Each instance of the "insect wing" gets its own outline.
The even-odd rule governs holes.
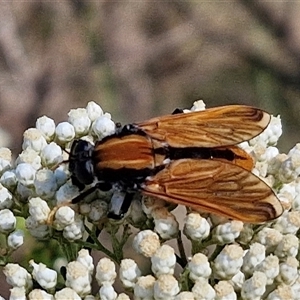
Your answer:
[[[234,155],[234,159],[231,161],[230,162],[241,167],[246,170],[250,171],[253,169],[254,165],[254,161],[250,154],[249,154],[238,146],[226,146],[228,147],[223,147],[227,150],[231,151]],[[227,160],[218,158],[214,158],[214,159],[221,160],[227,162],[229,161]],[[220,150],[223,148],[222,147],[218,148],[214,148]]]
[[[240,105],[231,105],[229,106],[218,107],[200,111],[163,116],[151,119],[147,121],[135,124],[136,126],[145,132],[149,136],[154,139],[166,142],[169,146],[178,148],[187,147],[216,147],[234,145],[252,138],[261,133],[266,127],[270,120],[270,115],[262,110],[253,107]]]
[[[208,212],[251,223],[259,223],[271,220],[281,215],[283,210],[281,204],[271,189],[261,180],[253,174],[246,170],[236,165],[219,160],[181,159],[171,163],[153,177],[149,177],[142,186],[143,193],[147,195],[161,198],[167,201],[188,206],[196,210],[202,210]]]

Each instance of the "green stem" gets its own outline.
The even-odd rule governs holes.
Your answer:
[[[122,236],[119,241],[118,237],[117,239],[117,235],[119,228],[119,226],[111,225],[110,230],[112,241],[112,246],[114,253],[117,258],[117,261],[119,265],[120,263],[123,258],[123,248],[129,237],[131,233],[130,230],[129,224],[125,224],[123,228]]]
[[[191,287],[191,283],[189,277],[189,273],[190,273],[188,269],[184,269],[180,276],[179,283],[180,283],[181,291],[190,291]]]
[[[60,239],[59,242],[60,245],[64,254],[65,254],[68,262],[75,260],[77,258],[78,248],[78,247],[76,243],[72,243],[68,241],[65,239]]]
[[[219,254],[223,249],[224,247],[224,245],[216,245],[216,247],[214,251],[209,258],[210,261],[214,261],[214,260]]]
[[[101,244],[98,238],[99,237],[95,235],[95,231],[91,230],[86,226],[85,227],[85,228],[87,232],[92,239],[94,243],[94,244],[86,242],[80,242],[83,246],[88,248],[98,250],[100,251],[109,257],[117,263],[119,264],[120,263],[117,255],[109,250]]]

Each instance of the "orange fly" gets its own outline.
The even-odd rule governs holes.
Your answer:
[[[118,129],[116,133],[107,137],[93,145],[87,141],[75,140],[72,145],[69,160],[69,168],[73,184],[77,185],[81,189],[97,180],[96,185],[73,199],[71,203],[76,203],[96,189],[105,190],[112,190],[124,194],[123,198],[117,197],[117,208],[111,205],[110,217],[120,218],[129,207],[133,192],[140,191],[146,195],[157,197],[173,203],[185,205],[194,209],[208,212],[251,223],[259,223],[275,219],[282,214],[283,209],[280,202],[272,190],[267,184],[252,173],[253,161],[250,155],[236,145],[242,142],[247,141],[258,135],[266,128],[270,121],[270,115],[262,110],[252,107],[240,105],[231,105],[187,113],[178,113],[154,118],[144,122],[131,124]]]

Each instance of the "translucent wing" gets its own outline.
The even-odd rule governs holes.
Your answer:
[[[167,201],[188,206],[196,210],[202,210],[208,212],[251,223],[259,223],[271,220],[280,216],[283,210],[281,204],[269,186],[253,174],[246,170],[236,165],[227,162],[210,159],[211,160],[191,159],[182,159],[170,163],[166,168],[159,172],[154,176],[148,178],[142,186],[142,189],[144,194],[161,198]]]
[[[216,147],[233,145],[250,139],[261,133],[266,127],[270,120],[270,115],[262,110],[253,107],[240,105],[233,105],[213,108],[202,111],[163,116],[151,119],[147,121],[135,124],[136,126],[145,132],[149,136],[154,139],[165,142],[170,146],[179,148],[186,147]]]

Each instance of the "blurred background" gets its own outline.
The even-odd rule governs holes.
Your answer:
[[[284,132],[280,147],[282,151],[286,151],[299,140],[298,133],[300,126],[300,1],[279,1],[275,2],[239,0],[225,1],[72,1],[0,1],[0,126],[8,135],[0,134],[0,141],[11,147],[16,155],[20,150],[23,130],[35,125],[36,118],[45,114],[58,122],[66,119],[70,108],[84,107],[88,101],[92,100],[100,104],[104,110],[111,113],[114,121],[129,123],[172,112],[176,108],[190,108],[194,100],[203,99],[208,107],[238,103],[258,106],[275,115],[280,114],[283,120]]]
[[[239,103],[260,107],[275,115],[281,114],[284,132],[279,147],[283,151],[287,151],[300,140],[300,1],[255,1],[243,0],[221,1],[94,1],[66,0],[62,1],[0,1],[0,128],[0,146],[9,146],[16,155],[20,152],[24,130],[35,125],[36,118],[46,115],[59,122],[67,119],[67,113],[71,108],[84,107],[91,99],[101,105],[104,110],[110,112],[114,121],[129,123],[172,112],[176,108],[190,108],[195,100],[203,99],[208,107]],[[52,246],[43,244],[31,248],[21,247],[21,256],[26,263],[32,257],[47,264],[53,260]],[[2,286],[6,293],[9,288]]]

